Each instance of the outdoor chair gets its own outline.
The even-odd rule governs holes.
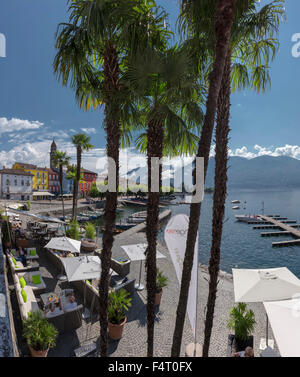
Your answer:
[[[65,319],[64,332],[68,332],[76,329],[81,327],[82,325],[82,321],[83,305],[78,305],[76,309],[64,313]]]
[[[54,325],[54,326],[59,332],[60,333],[64,333],[65,331],[65,315],[64,313],[56,316],[47,318],[48,322],[49,322]]]

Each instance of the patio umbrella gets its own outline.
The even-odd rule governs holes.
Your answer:
[[[282,268],[262,269],[232,269],[234,286],[235,302],[265,302],[291,299],[295,295],[300,293],[300,281],[287,267],[280,267]],[[267,314],[266,337],[266,344],[268,347],[268,316]]]
[[[45,248],[47,248],[62,251],[68,251],[74,253],[80,253],[80,251],[81,241],[74,240],[70,238],[66,237],[53,237],[45,246]]]
[[[61,260],[64,266],[67,277],[69,282],[76,281],[95,279],[99,278],[101,273],[101,262],[99,257],[95,256],[83,256],[79,257],[67,258],[62,258]]]
[[[268,302],[264,302],[264,306],[270,322],[281,356],[286,357],[300,357],[300,297],[289,300],[287,300]]]
[[[139,281],[140,282],[134,286],[138,290],[143,290],[145,286],[140,283],[141,277],[142,265],[142,261],[146,259],[145,252],[148,245],[145,242],[144,244],[140,244],[126,245],[120,247],[126,252],[126,253],[131,261],[141,261],[140,266]],[[158,259],[160,258],[164,258],[166,257],[157,250],[156,258]]]
[[[65,269],[66,275],[69,282],[79,281],[83,280],[85,284],[84,291],[84,305],[85,307],[86,295],[86,287],[87,283],[86,280],[95,279],[99,278],[101,273],[101,261],[99,257],[95,256],[80,256],[82,257],[62,258],[61,260]],[[88,318],[90,315],[88,310],[86,309],[84,313],[84,318]],[[92,305],[93,308],[94,301]]]

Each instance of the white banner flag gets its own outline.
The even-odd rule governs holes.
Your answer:
[[[189,217],[184,214],[180,214],[171,218],[165,230],[165,241],[169,251],[172,261],[174,265],[179,285],[181,285],[183,263],[186,247],[187,236],[189,223]],[[197,294],[197,277],[198,255],[198,234],[197,234],[191,278],[189,292],[187,307],[187,311],[188,315],[194,335],[195,340],[196,338],[196,326]]]

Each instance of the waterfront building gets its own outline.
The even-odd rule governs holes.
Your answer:
[[[82,175],[82,179],[80,181],[80,197],[86,197],[88,194],[91,188],[93,183],[96,182],[98,174],[89,170],[82,168],[81,171]]]
[[[0,172],[0,177],[1,197],[2,199],[13,200],[32,200],[33,188],[33,175],[29,172],[25,171],[21,169],[8,169],[4,167]]]
[[[49,188],[49,182],[48,169],[45,167],[43,168],[36,165],[18,162],[17,162],[13,165],[13,169],[23,170],[23,171],[31,173],[33,176],[33,191],[47,191]]]
[[[48,170],[49,184],[49,192],[55,195],[59,195],[61,190],[60,187],[59,177],[59,173],[58,172],[53,170],[50,168],[46,170]]]

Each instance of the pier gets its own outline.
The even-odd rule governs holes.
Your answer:
[[[284,234],[285,235],[291,235],[297,239],[293,240],[283,241],[277,242],[273,242],[272,245],[274,247],[280,247],[289,246],[300,245],[300,231],[289,225],[286,224],[291,223],[292,220],[290,220],[278,221],[278,218],[274,218],[267,216],[263,215],[259,215],[260,218],[266,222],[272,224],[279,229],[283,229],[282,230],[281,232],[270,232],[277,236]],[[271,236],[270,233],[266,233],[263,235],[263,233],[260,235],[264,236]]]

